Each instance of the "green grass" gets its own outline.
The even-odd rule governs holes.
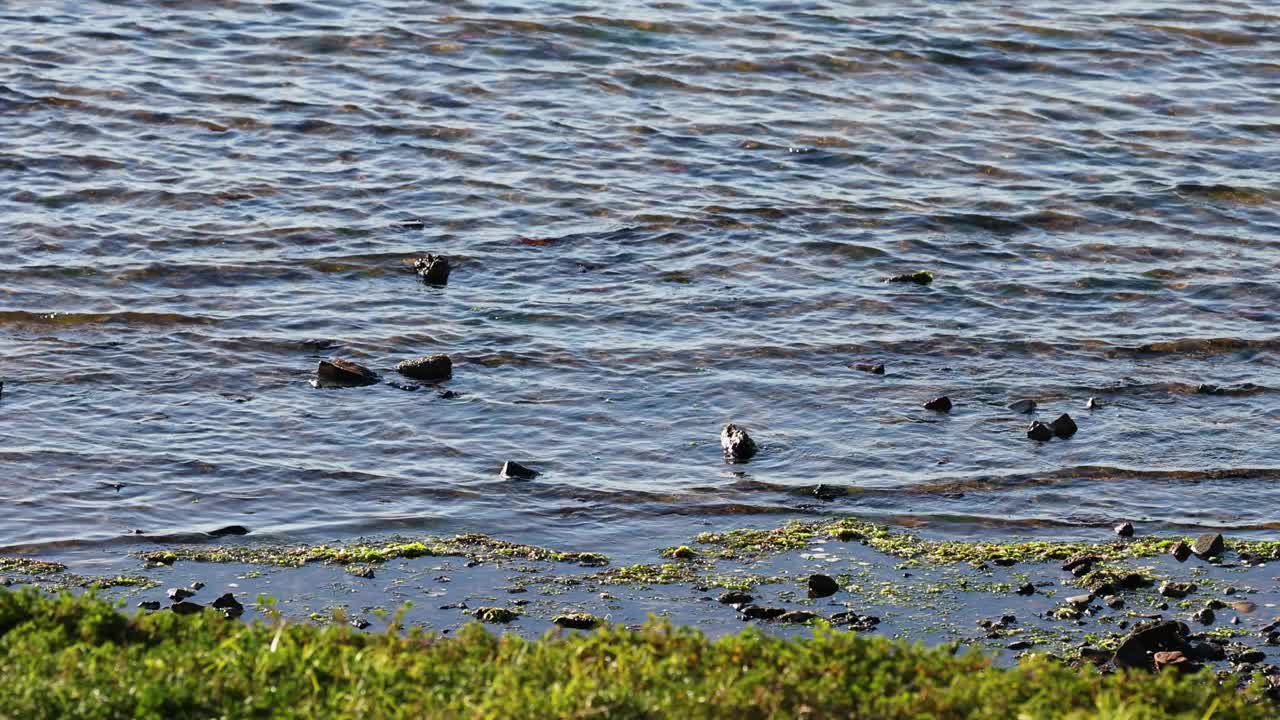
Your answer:
[[[0,716],[19,718],[709,718],[1043,718],[1261,718],[1274,716],[1274,705],[1249,703],[1249,695],[1218,686],[1211,675],[1100,675],[1035,659],[1013,670],[994,669],[987,658],[820,629],[809,638],[785,640],[750,631],[711,642],[698,631],[653,623],[638,632],[607,626],[595,632],[529,640],[511,635],[497,637],[472,624],[448,640],[416,633],[361,634],[343,626],[317,627],[305,624],[244,625],[211,612],[187,617],[163,613],[129,618],[98,598],[0,592],[0,658],[5,674],[0,686]]]

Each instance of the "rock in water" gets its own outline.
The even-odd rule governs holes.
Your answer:
[[[1076,424],[1070,416],[1064,413],[1051,423],[1051,428],[1056,436],[1062,438],[1069,438],[1077,432],[1078,428]]]
[[[718,602],[729,605],[744,605],[752,603],[754,598],[750,595],[741,591],[729,591],[722,594],[717,598]]]
[[[1090,410],[1094,410],[1099,409],[1102,405],[1101,401],[1094,397],[1089,397],[1086,403],[1086,408]]]
[[[1007,407],[1011,410],[1018,413],[1029,413],[1034,411],[1038,405],[1033,399],[1020,399],[1009,404]]]
[[[934,279],[934,275],[930,272],[926,271],[916,271],[918,272],[895,275],[889,278],[889,282],[904,283],[914,283],[920,285],[928,285],[932,283]]]
[[[1027,431],[1027,438],[1040,442],[1046,442],[1052,439],[1054,433],[1050,427],[1041,421],[1036,421],[1031,424]]]
[[[185,588],[170,588],[167,592],[167,596],[172,600],[179,602],[191,597],[195,594],[192,590]]]
[[[1169,551],[1178,562],[1185,562],[1192,554],[1192,548],[1184,541],[1180,541]]]
[[[723,452],[727,462],[734,463],[744,462],[750,459],[757,451],[756,444],[745,430],[734,424],[730,423],[723,427],[720,439]]]
[[[427,254],[426,256],[415,260],[414,269],[425,284],[446,285],[452,268],[447,257],[438,255]]]
[[[1134,527],[1131,523],[1126,521],[1116,526],[1114,529],[1115,534],[1121,537],[1130,537],[1134,535]]]
[[[1189,630],[1185,624],[1175,621],[1165,621],[1136,627],[1117,648],[1114,658],[1114,662],[1117,668],[1135,668],[1154,669],[1153,654],[1159,652],[1177,651],[1182,652],[1188,649],[1188,640]]]
[[[449,379],[452,374],[452,362],[449,356],[442,354],[400,362],[395,368],[398,372],[408,377],[429,382]]]
[[[228,592],[217,598],[211,603],[212,607],[222,610],[227,618],[235,618],[240,616],[244,612],[244,607],[240,602],[236,600],[233,594]]]
[[[1222,534],[1207,533],[1198,537],[1192,545],[1191,550],[1196,556],[1204,559],[1219,556],[1225,551],[1225,542]]]
[[[1187,582],[1181,582],[1165,581],[1160,586],[1158,591],[1161,596],[1177,599],[1183,598],[1197,590],[1197,586],[1193,583]]]
[[[171,605],[169,609],[176,614],[183,615],[189,615],[197,613],[204,609],[204,606],[197,603],[193,603],[188,601],[181,601]]]
[[[374,384],[380,381],[378,374],[365,367],[353,362],[336,358],[320,361],[316,373],[318,385],[363,386]]]
[[[828,576],[820,574],[815,574],[808,577],[808,595],[812,598],[821,598],[833,595],[840,590],[838,583],[832,578]]]
[[[529,480],[536,478],[540,473],[537,471],[513,461],[508,461],[503,464],[500,474],[504,477],[510,479]]]
[[[859,363],[853,366],[855,370],[881,375],[885,375],[885,366],[882,364]]]
[[[947,396],[941,396],[925,403],[924,407],[929,410],[944,413],[949,413],[954,405]]]

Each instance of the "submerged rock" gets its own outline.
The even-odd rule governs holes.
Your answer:
[[[882,364],[859,363],[854,365],[854,369],[864,372],[881,375],[885,375],[885,366]]]
[[[1052,439],[1054,434],[1052,429],[1046,424],[1040,421],[1035,421],[1028,427],[1027,434],[1027,438],[1040,442],[1047,442]]]
[[[772,620],[784,615],[787,611],[782,608],[760,606],[758,605],[747,605],[738,610],[746,619],[755,619]]]
[[[719,603],[730,605],[746,605],[752,603],[754,598],[750,594],[740,591],[729,591],[720,595],[717,599]]]
[[[452,372],[452,361],[448,355],[438,354],[426,357],[403,361],[396,365],[396,370],[403,375],[416,379],[430,382],[450,379]]]
[[[368,368],[353,362],[336,358],[319,361],[316,375],[317,385],[330,385],[354,387],[371,385],[380,381],[380,376]]]
[[[173,604],[168,608],[176,614],[185,615],[196,614],[203,610],[204,606],[197,603],[193,603],[188,601],[181,601]]]
[[[1037,407],[1036,401],[1031,399],[1020,399],[1007,405],[1008,409],[1018,413],[1029,413],[1034,411]]]
[[[218,538],[230,536],[241,536],[249,534],[250,530],[243,526],[237,525],[231,525],[222,527],[206,533],[210,538]]]
[[[917,271],[915,272],[896,275],[889,278],[888,282],[905,283],[914,283],[920,285],[928,285],[932,283],[934,279],[933,273],[926,271]]]
[[[1191,546],[1191,551],[1198,557],[1202,559],[1206,559],[1219,556],[1225,551],[1225,540],[1221,534],[1207,533],[1198,537]]]
[[[1016,590],[1017,594],[1022,595],[1033,595],[1037,592],[1035,587],[1031,582],[1026,582]]]
[[[748,461],[757,451],[757,446],[746,430],[734,424],[730,423],[725,425],[722,430],[720,439],[722,450],[727,462],[738,463]]]
[[[1064,413],[1052,422],[1050,426],[1057,437],[1065,439],[1070,437],[1077,433],[1078,427],[1069,414]]]
[[[541,473],[514,461],[508,461],[503,464],[500,472],[501,476],[509,479],[530,480],[536,478]]]
[[[837,593],[840,589],[839,584],[832,578],[828,576],[820,574],[814,574],[809,577],[807,582],[808,590],[808,594],[810,598],[819,598],[828,597]]]
[[[158,611],[161,607],[161,603],[158,601],[142,601],[137,604],[137,607],[149,611]]]
[[[593,615],[586,613],[566,613],[552,618],[552,622],[558,626],[571,629],[590,630],[602,624],[603,620]]]
[[[1086,402],[1086,408],[1092,411],[1098,409],[1102,406],[1102,402],[1098,398],[1094,397],[1090,397]]]
[[[414,261],[414,269],[425,284],[442,285],[447,284],[451,269],[450,261],[446,256],[429,254]]]
[[[349,624],[353,627],[359,630],[364,630],[371,626],[371,623],[366,619],[357,617],[350,620]]]
[[[793,623],[798,624],[805,623],[820,617],[818,614],[809,611],[799,610],[793,610],[785,613],[777,617],[776,620],[783,623]]]
[[[948,396],[941,396],[925,403],[924,407],[929,410],[942,413],[948,413],[953,409],[953,405]]]
[[[1211,625],[1216,621],[1216,616],[1213,610],[1206,607],[1195,613],[1192,618],[1204,625]]]

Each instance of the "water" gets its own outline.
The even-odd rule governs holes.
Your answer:
[[[4,382],[0,546],[9,552],[118,556],[149,537],[243,524],[258,538],[303,542],[383,534],[473,530],[592,549],[603,539],[777,521],[777,515],[850,514],[918,527],[937,536],[1103,537],[1122,518],[1146,531],[1218,528],[1259,535],[1280,525],[1279,193],[1276,170],[1280,108],[1280,12],[1267,1],[1218,3],[1205,10],[1158,2],[1021,3],[657,2],[648,3],[218,2],[164,2],[0,2],[0,372]],[[392,377],[396,361],[440,351],[454,357],[453,399],[388,386],[318,391],[307,384],[320,358],[348,357]],[[1032,443],[1007,402],[1035,397],[1043,420],[1069,411],[1081,427],[1073,440]],[[725,465],[716,438],[725,421],[746,425],[764,449],[747,465]],[[403,262],[429,250],[455,259],[447,288],[422,286]],[[536,482],[507,482],[496,474],[508,458],[542,470]],[[937,274],[930,287],[883,281],[920,268]],[[920,407],[942,393],[957,404],[948,417]],[[850,491],[831,502],[812,497],[818,483]],[[883,361],[884,377],[849,367]]]

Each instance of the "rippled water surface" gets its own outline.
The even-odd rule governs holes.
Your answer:
[[[385,533],[472,530],[591,543],[622,521],[672,526],[745,523],[744,513],[844,513],[927,527],[932,534],[1099,536],[1120,518],[1146,529],[1220,527],[1263,533],[1280,525],[1280,15],[1272,2],[750,2],[236,2],[0,2],[0,420],[0,540],[9,551],[126,547],[132,538],[244,525],[258,537],[303,541]],[[393,378],[396,361],[441,351],[454,357],[455,377],[440,388],[315,390],[308,383],[320,358],[347,357]],[[1081,428],[1074,439],[1035,444],[1006,403],[1034,397],[1045,421],[1069,411]],[[763,448],[750,464],[726,465],[716,436],[727,420],[747,426]],[[447,287],[423,286],[404,262],[429,250],[455,259]],[[497,477],[508,458],[543,471],[530,483]],[[929,287],[884,281],[921,268],[937,275]],[[956,403],[950,416],[923,410],[923,402],[944,393]],[[827,501],[813,496],[818,484],[848,493]],[[851,366],[884,362],[883,377]]]

